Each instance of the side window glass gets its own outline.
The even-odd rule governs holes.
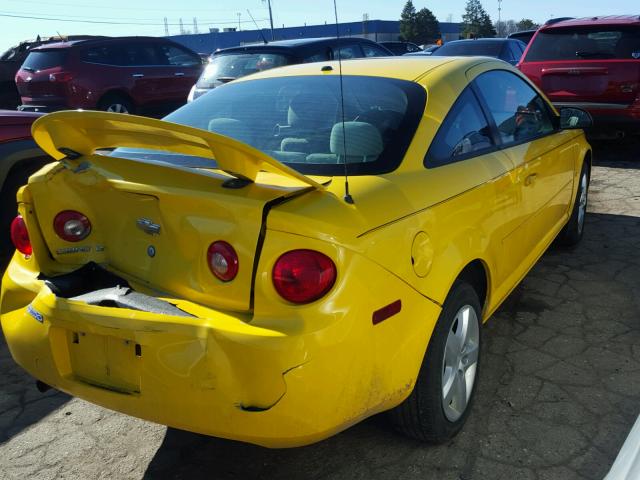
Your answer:
[[[330,59],[330,49],[327,49],[322,51],[313,53],[313,54],[307,56],[303,59],[303,63],[310,63],[317,62],[326,61]]]
[[[195,58],[193,54],[175,46],[171,45],[161,45],[160,48],[161,54],[166,60],[162,63],[167,63],[173,66],[193,66],[202,64],[199,58]]]
[[[479,76],[475,81],[499,130],[501,142],[506,145],[527,141],[552,132],[554,130],[550,113],[543,100],[534,89],[516,75],[506,71],[490,71]]]
[[[471,88],[466,88],[457,100],[439,129],[428,151],[425,163],[427,167],[431,167],[443,165],[479,155],[492,149],[494,145],[492,140],[490,127]]]
[[[333,50],[339,52],[340,59],[345,60],[363,57],[359,47],[356,45],[351,45],[347,46],[343,46],[339,48]]]
[[[366,44],[362,44],[361,46],[363,50],[365,58],[366,57],[375,57],[388,56],[389,54],[380,48],[377,47],[372,45]]]
[[[86,62],[107,65],[112,65],[116,66],[123,65],[123,61],[121,49],[113,45],[108,45],[106,46],[100,46],[87,49],[82,56],[82,60]]]
[[[152,44],[131,43],[123,46],[124,61],[124,65],[129,66],[147,66],[168,65],[167,60],[159,58],[159,53]]]

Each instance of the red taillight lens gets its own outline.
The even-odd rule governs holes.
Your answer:
[[[22,216],[18,215],[11,223],[10,232],[12,242],[18,251],[25,255],[32,255],[32,249],[27,228]]]
[[[57,73],[53,73],[49,75],[49,81],[52,82],[67,82],[72,80],[73,78],[73,74],[69,72],[59,72]]]
[[[216,241],[209,246],[207,254],[208,265],[212,273],[220,280],[226,282],[233,280],[237,276],[239,265],[238,257],[232,246],[228,243],[224,241]]]
[[[331,259],[322,253],[311,250],[294,250],[281,255],[275,263],[272,274],[274,287],[283,298],[290,302],[300,304],[309,303],[322,297],[331,289],[335,282],[337,274],[335,265]]]
[[[77,242],[86,238],[91,233],[91,224],[88,218],[81,213],[70,210],[66,210],[57,214],[54,220],[54,230],[58,236],[64,240],[71,242]]]

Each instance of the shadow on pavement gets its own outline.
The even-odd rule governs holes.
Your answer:
[[[36,389],[35,380],[25,372],[14,362],[9,351],[3,335],[0,329],[0,444],[4,443],[31,425],[36,423],[49,414],[63,405],[71,398],[67,395],[52,389],[42,394]]]

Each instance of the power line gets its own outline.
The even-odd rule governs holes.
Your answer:
[[[150,26],[165,26],[164,22],[160,23],[156,22],[122,22],[101,20],[81,19],[34,16],[28,15],[0,13],[0,17],[49,21],[55,21],[71,23],[103,24],[110,25],[127,25]],[[241,21],[239,20],[235,20],[231,21],[222,21],[200,22],[209,25],[235,24],[240,23],[251,23],[250,20]],[[167,25],[174,26],[180,26],[180,23],[167,23]],[[258,21],[267,21],[269,20],[264,18],[262,19],[258,19]]]

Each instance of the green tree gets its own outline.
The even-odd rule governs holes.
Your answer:
[[[402,11],[400,19],[400,34],[401,38],[405,41],[411,41],[416,35],[416,10],[411,0],[408,0],[405,5]]]
[[[412,41],[420,45],[423,44],[430,44],[435,42],[441,35],[438,20],[430,10],[426,8],[423,8],[416,13],[416,35]]]
[[[529,30],[533,30],[539,28],[539,25],[535,23],[530,19],[522,19],[521,21],[517,22],[516,26],[518,30],[518,31]]]
[[[482,6],[480,0],[468,0],[463,18],[464,28],[462,34],[466,37],[471,38],[494,37],[496,34],[491,18]]]

